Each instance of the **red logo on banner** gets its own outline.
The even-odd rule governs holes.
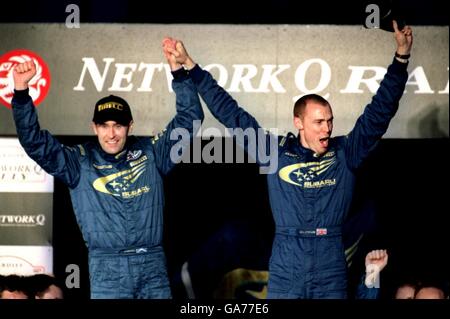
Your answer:
[[[8,52],[0,57],[0,102],[7,107],[11,109],[11,102],[14,90],[13,69],[17,64],[32,60],[35,64],[37,73],[29,82],[29,93],[35,105],[39,105],[45,98],[50,88],[50,73],[47,65],[41,57],[32,51],[19,49]]]

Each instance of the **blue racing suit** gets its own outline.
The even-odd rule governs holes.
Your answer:
[[[34,160],[48,173],[60,179],[69,187],[75,215],[88,250],[91,298],[171,298],[171,294],[162,244],[164,195],[162,175],[167,174],[175,165],[176,157],[172,159],[171,148],[177,149],[177,154],[188,146],[194,132],[194,120],[203,120],[204,115],[196,89],[184,70],[172,72],[174,78],[172,86],[176,94],[176,107],[177,113],[163,132],[154,137],[139,138],[132,136],[128,137],[124,150],[114,156],[104,152],[97,141],[69,147],[61,144],[48,131],[40,129],[36,112],[27,90],[16,91],[12,102],[14,118],[20,142],[29,156]],[[178,132],[175,137],[171,137],[171,133],[176,128]],[[178,140],[184,131],[184,139]]]
[[[268,133],[261,139],[258,135],[257,150],[261,150],[261,144],[265,144],[263,150],[271,149],[269,145],[274,139],[278,144],[276,155],[278,162],[276,173],[268,174],[267,179],[271,207],[276,229],[269,264],[268,298],[346,298],[347,273],[342,236],[342,227],[352,200],[356,170],[381,138],[396,112],[408,78],[407,65],[394,59],[370,104],[365,109],[348,135],[330,139],[328,151],[319,157],[313,151],[302,146],[298,137],[291,133],[283,137],[275,137]],[[253,129],[260,132],[260,126],[254,118],[237,104],[235,100],[213,79],[210,73],[197,66],[190,70],[190,75],[197,87],[199,93],[214,116],[228,128]],[[241,138],[236,134],[238,143],[249,152],[249,139]],[[253,158],[261,165],[263,164],[259,154],[254,154]]]

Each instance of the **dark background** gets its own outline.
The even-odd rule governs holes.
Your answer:
[[[448,261],[449,242],[448,201],[448,137],[429,139],[383,139],[373,155],[360,172],[356,200],[372,199],[375,204],[379,229],[376,236],[372,238],[371,247],[387,248],[389,252],[389,263],[381,282],[389,288],[398,277],[407,274],[432,274],[449,280],[450,265]],[[139,1],[41,1],[12,1],[4,2],[0,11],[0,22],[64,22],[68,14],[64,11],[68,3],[74,3],[80,6],[81,22],[154,23],[214,23],[345,24],[362,25],[366,14],[363,10],[368,3],[376,3],[382,6],[392,5],[400,10],[407,23],[413,25],[448,25],[448,16],[442,1],[302,1],[273,0],[269,1],[239,1],[235,0],[202,2],[184,1],[169,1],[162,3]],[[269,207],[265,176],[259,174],[255,164],[202,164],[179,164],[165,179],[166,202],[164,243],[168,259],[170,277],[176,276],[183,262],[228,221],[251,220],[268,225],[273,223]],[[66,264],[76,264],[81,266],[81,288],[66,292],[68,298],[85,298],[89,296],[86,251],[74,217],[68,189],[56,180],[54,198],[54,233],[53,237],[55,274],[64,279]],[[58,136],[64,144],[82,143],[88,137]]]
[[[381,14],[388,12],[388,8],[393,8],[404,16],[410,25],[448,25],[448,14],[443,1],[439,0],[363,0],[319,1],[273,0],[246,1],[238,0],[210,1],[188,1],[174,0],[163,2],[139,0],[97,0],[93,1],[81,0],[23,0],[21,1],[4,1],[0,13],[0,21],[7,22],[65,22],[68,15],[65,11],[67,4],[77,4],[80,8],[81,22],[141,23],[233,23],[246,24],[250,23],[267,24],[346,24],[363,25],[366,16],[365,9],[368,3],[374,3],[380,6]]]

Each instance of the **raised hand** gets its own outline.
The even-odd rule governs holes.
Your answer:
[[[401,30],[398,29],[397,21],[393,20],[394,35],[397,45],[397,53],[401,55],[406,55],[410,54],[411,49],[413,41],[413,39],[412,30],[410,26],[406,26]]]
[[[388,255],[386,250],[373,250],[367,254],[365,259],[365,263],[366,267],[369,265],[374,265],[378,266],[380,272],[387,264],[388,260]]]
[[[380,273],[387,264],[388,259],[388,255],[386,250],[373,250],[366,255],[365,262],[366,269],[365,284],[367,287],[372,288],[374,287],[379,288],[379,277]]]
[[[167,60],[172,71],[174,71],[181,68],[181,64],[177,62],[176,58],[175,57],[172,53],[176,50],[176,45],[177,41],[174,39],[170,37],[165,37],[162,42],[163,52]]]
[[[192,60],[184,46],[183,42],[179,40],[176,40],[175,47],[168,46],[167,48],[167,52],[172,55],[173,59],[178,63],[184,65],[187,69],[191,69],[195,66],[195,62]]]
[[[23,90],[28,88],[28,84],[31,79],[36,75],[36,67],[34,62],[32,61],[26,61],[28,62],[21,63],[16,65],[13,70],[14,88],[17,90]]]

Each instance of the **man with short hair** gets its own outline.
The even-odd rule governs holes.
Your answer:
[[[277,157],[278,166],[276,174],[267,174],[267,180],[272,211],[276,227],[269,268],[268,298],[347,298],[347,272],[342,237],[342,225],[349,211],[355,185],[356,171],[387,130],[390,121],[395,115],[408,78],[407,67],[413,39],[411,28],[406,25],[401,31],[394,20],[394,35],[397,46],[394,58],[376,94],[357,121],[353,129],[347,136],[331,137],[334,118],[330,103],[323,98],[315,94],[306,95],[298,100],[294,108],[294,124],[298,132],[297,136],[291,133],[278,139],[278,150],[272,157]],[[187,53],[182,42],[178,41],[174,49],[169,49],[170,53],[189,70],[189,74],[196,86],[199,93],[214,116],[227,128],[237,128],[259,131],[261,128],[256,119],[242,108],[238,104],[213,78],[210,73],[200,68]],[[273,139],[268,133],[257,146],[258,150],[263,149],[267,150]],[[251,144],[237,136],[237,142],[249,150]],[[256,153],[256,160],[260,165],[264,164]]]

